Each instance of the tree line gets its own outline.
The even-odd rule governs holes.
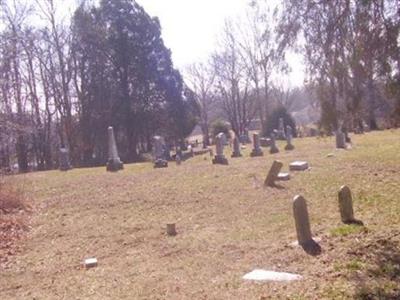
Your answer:
[[[170,50],[166,48],[161,37],[161,27],[157,18],[151,18],[137,2],[126,0],[102,0],[97,6],[84,1],[77,7],[70,21],[62,15],[62,4],[52,0],[35,0],[34,5],[29,1],[5,1],[1,3],[2,13],[0,55],[0,154],[2,167],[10,166],[15,152],[20,171],[27,171],[33,162],[39,170],[52,169],[57,163],[59,148],[68,148],[74,166],[86,166],[102,164],[107,160],[107,126],[113,126],[118,140],[121,158],[127,162],[140,160],[140,154],[151,149],[151,137],[156,133],[164,135],[171,142],[179,141],[187,136],[195,126],[198,109],[193,94],[185,84],[179,71],[173,67]]]

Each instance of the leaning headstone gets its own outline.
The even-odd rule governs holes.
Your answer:
[[[213,160],[212,161],[213,164],[217,164],[228,165],[228,161],[224,155],[224,135],[223,133],[219,133],[216,137],[216,154]]]
[[[352,197],[351,191],[350,191],[349,187],[345,186],[342,186],[338,194],[339,210],[340,210],[341,218],[342,222],[346,224],[355,224],[362,225],[364,224],[360,221],[355,219],[354,216]]]
[[[263,152],[260,145],[260,141],[259,134],[255,133],[253,135],[253,148],[251,153],[251,157],[262,156],[263,156]]]
[[[71,169],[72,169],[72,167],[70,163],[69,157],[69,153],[68,149],[64,148],[60,148],[59,157],[59,169],[62,171],[67,171]]]
[[[241,157],[242,155],[240,151],[240,143],[239,139],[235,136],[233,140],[233,152],[231,156],[232,158]]]
[[[343,149],[347,148],[346,147],[346,144],[345,135],[340,128],[336,131],[336,148]]]
[[[293,135],[293,130],[291,126],[287,125],[286,128],[287,128],[286,131],[286,137],[287,145],[285,146],[285,150],[293,150],[295,148],[292,143]]]
[[[273,131],[270,136],[271,141],[270,150],[270,154],[274,154],[279,152],[279,150],[277,146],[276,145],[276,135]]]
[[[278,179],[278,175],[283,165],[283,163],[279,161],[275,160],[272,165],[270,169],[264,182],[264,186],[274,187],[276,186],[275,181],[279,180]]]
[[[168,167],[168,161],[166,160],[165,153],[165,144],[163,138],[160,136],[154,136],[153,139],[153,152],[154,164],[154,168],[163,168]]]
[[[123,164],[120,159],[118,154],[117,147],[114,134],[113,127],[109,126],[111,127],[108,127],[108,154],[107,171],[117,171],[123,169]]]
[[[289,164],[289,170],[292,171],[303,171],[308,169],[309,167],[307,162],[305,161],[295,161]]]
[[[309,218],[306,201],[302,196],[298,195],[294,197],[293,204],[293,211],[295,222],[296,232],[299,245],[308,253],[312,255],[316,255],[321,252],[321,248],[313,239],[311,233]]]

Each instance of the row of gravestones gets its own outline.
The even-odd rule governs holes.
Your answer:
[[[123,164],[119,157],[116,144],[113,128],[110,126],[108,129],[108,150],[109,156],[106,169],[109,171],[117,171],[123,169]],[[168,160],[166,147],[164,139],[158,135],[153,138],[154,146],[153,150],[154,164],[154,168],[162,168],[168,166]],[[293,150],[294,148],[292,143],[293,135],[293,130],[288,124],[286,132],[281,128],[284,125],[280,124],[279,129],[271,133],[271,137],[268,142],[271,154],[278,153],[279,149],[276,145],[276,136],[285,136],[287,143],[284,150]],[[216,155],[212,161],[215,164],[227,165],[228,161],[224,155],[224,147],[226,143],[226,138],[224,133],[219,133],[216,137]],[[60,148],[60,170],[65,171],[70,170],[72,167],[70,163],[68,150],[65,148]],[[251,157],[263,156],[259,135],[256,132],[253,136],[253,148],[251,153]],[[346,148],[347,136],[339,129],[336,133],[336,148]],[[233,141],[233,152],[231,156],[233,158],[242,156],[240,149],[240,141],[236,136]],[[176,156],[176,160],[177,164],[181,164],[182,152],[178,150]]]
[[[227,165],[228,161],[224,154],[224,150],[225,142],[226,138],[224,133],[220,133],[215,137],[216,143],[216,154],[213,160],[212,159],[213,164],[218,164]],[[263,156],[264,154],[261,148],[261,146],[259,134],[255,133],[253,135],[253,148],[250,157],[256,157]],[[292,144],[293,134],[293,129],[288,124],[285,136],[287,143],[284,150],[294,150],[294,145]],[[270,151],[268,151],[272,154],[278,153],[279,150],[276,144],[276,137],[279,130],[272,133],[269,141]],[[233,143],[233,151],[231,157],[233,158],[242,157],[240,150],[240,142],[238,138],[234,136]]]
[[[108,159],[105,170],[115,172],[123,169],[123,163],[120,159],[117,148],[113,127],[109,126],[108,129]],[[153,149],[154,167],[157,168],[168,167],[168,157],[169,151],[167,151],[165,142],[163,138],[159,136],[153,136]],[[60,148],[60,152],[59,167],[61,171],[69,171],[72,167],[70,162],[68,149],[64,148]],[[182,154],[181,151],[177,151],[176,160],[180,162]]]

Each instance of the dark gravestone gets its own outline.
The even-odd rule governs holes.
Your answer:
[[[233,158],[241,157],[242,155],[240,151],[240,143],[239,139],[235,136],[233,140],[233,152],[231,156]]]
[[[117,147],[114,134],[113,127],[109,126],[111,127],[108,127],[108,154],[107,171],[117,171],[123,169],[123,164],[120,159],[118,154]]]

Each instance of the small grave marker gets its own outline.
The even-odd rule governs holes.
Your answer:
[[[289,169],[291,171],[303,171],[308,169],[309,167],[307,162],[305,161],[295,161],[291,163],[290,162]]]

